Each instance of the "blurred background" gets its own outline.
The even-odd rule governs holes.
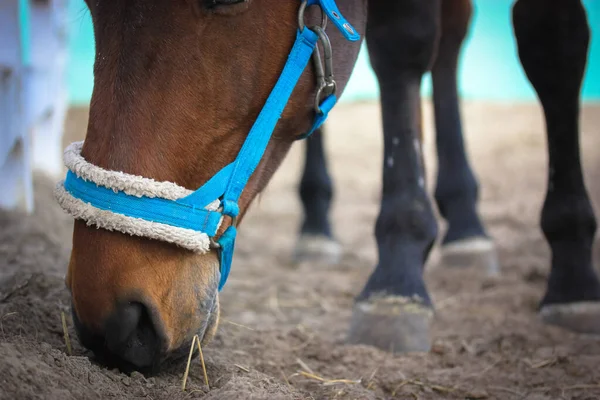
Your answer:
[[[469,35],[463,51],[460,84],[461,94],[466,100],[535,101],[535,96],[519,64],[510,19],[510,11],[513,0],[474,0],[474,16]],[[68,27],[70,31],[68,79],[69,97],[72,104],[83,105],[88,103],[92,89],[92,68],[94,56],[93,34],[90,17],[83,0],[69,0]],[[379,95],[375,77],[370,67],[364,47],[342,101],[373,100]],[[592,38],[589,56],[589,64],[583,88],[583,101],[600,101],[600,37],[597,33]],[[584,0],[591,28],[600,27],[600,0]],[[427,77],[423,89],[426,95],[430,93],[430,81]]]

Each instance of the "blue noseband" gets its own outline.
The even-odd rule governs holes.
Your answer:
[[[64,183],[65,190],[72,196],[98,209],[130,217],[180,228],[190,229],[205,233],[212,238],[216,236],[222,216],[231,218],[231,224],[214,244],[220,256],[220,275],[219,290],[223,288],[230,272],[237,231],[236,222],[239,212],[238,200],[261,159],[279,119],[295,87],[312,56],[317,62],[317,78],[319,82],[319,91],[316,102],[317,115],[310,131],[301,137],[307,137],[322,124],[337,101],[335,93],[335,83],[328,64],[331,60],[331,48],[322,27],[304,27],[304,11],[307,6],[315,5],[320,6],[325,20],[326,15],[348,40],[355,41],[361,39],[356,31],[342,15],[333,0],[305,0],[300,8],[299,19],[300,26],[297,33],[295,42],[281,75],[249,133],[236,159],[222,169],[200,188],[186,197],[175,200],[135,196],[90,182],[69,171]],[[325,51],[325,72],[320,64],[320,57],[317,44],[321,40]],[[204,208],[216,199],[220,200],[219,211],[209,211]]]

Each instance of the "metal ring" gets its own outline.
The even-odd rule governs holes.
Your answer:
[[[323,99],[332,95],[336,93],[337,89],[337,83],[333,80],[330,82],[322,82],[324,83],[318,87],[315,99],[314,107],[317,114],[322,115],[323,113],[320,107],[321,103]],[[324,91],[325,93],[327,94],[323,95]],[[327,91],[325,92],[325,88]]]
[[[210,244],[209,248],[217,250],[221,248],[221,245],[217,242],[215,241],[213,237],[210,237],[209,240],[210,240]]]
[[[314,107],[316,112],[318,115],[322,115],[323,113],[320,107],[321,101],[322,92],[327,85],[323,82],[323,84],[319,86],[318,90],[317,88],[317,93],[315,97]]]
[[[236,215],[237,216],[224,215],[229,217],[231,221],[230,225],[237,228],[238,220],[238,216]],[[224,209],[222,205],[217,209],[217,212],[222,213]]]
[[[305,20],[305,12],[308,6],[308,0],[303,0],[300,6],[298,14],[298,25],[301,32],[306,27]],[[328,18],[325,12],[319,4],[313,4],[313,6],[319,7],[322,17],[320,26],[322,29],[326,29],[328,22]]]

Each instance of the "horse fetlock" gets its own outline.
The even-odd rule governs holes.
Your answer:
[[[335,265],[339,263],[342,255],[342,247],[337,241],[326,235],[318,234],[309,234],[303,233],[299,238],[294,251],[293,260],[295,263],[308,262],[315,262],[332,265]]]
[[[597,223],[593,207],[582,183],[580,187],[569,192],[565,189],[549,191],[546,197],[542,211],[541,220],[541,227],[544,234],[552,248],[553,242],[569,242],[576,238],[583,243],[587,242],[591,243],[597,229]],[[556,179],[550,179],[550,185],[556,184]]]
[[[539,312],[542,321],[548,324],[555,325],[579,333],[600,334],[600,301],[584,301],[561,304],[550,304],[542,306]]]
[[[433,319],[433,309],[417,299],[400,296],[384,296],[382,297],[372,297],[367,300],[357,302],[354,308],[349,331],[348,342],[354,344],[366,344],[393,353],[428,352],[431,347],[431,326]]]
[[[499,275],[500,269],[496,248],[494,242],[488,238],[482,237],[473,237],[444,244],[441,248],[441,265],[445,267],[458,268],[477,268],[483,270],[489,276],[495,276]]]

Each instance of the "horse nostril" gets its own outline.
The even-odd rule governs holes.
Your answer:
[[[161,350],[161,343],[153,322],[147,307],[140,303],[134,302],[120,304],[114,312],[108,319],[105,326],[105,344],[108,349],[115,356],[139,368],[149,367],[156,362]]]

